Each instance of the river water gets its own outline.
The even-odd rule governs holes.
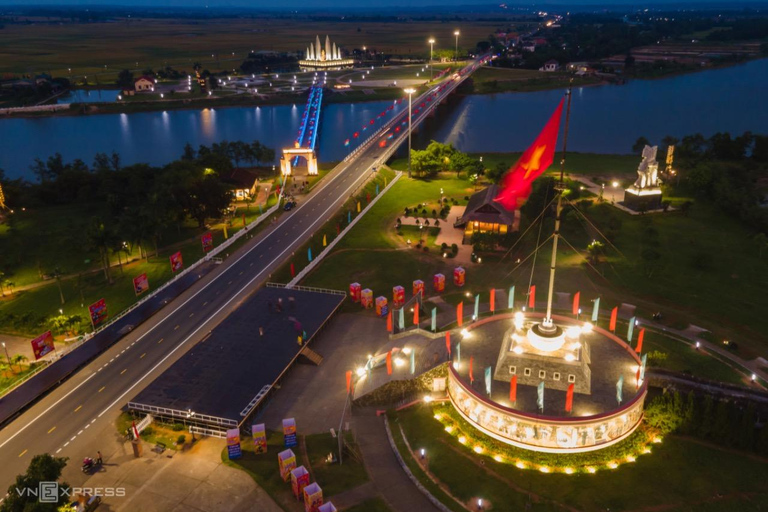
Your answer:
[[[296,135],[304,104],[289,105],[63,117],[0,119],[0,168],[5,170],[7,176],[32,178],[28,168],[36,157],[44,159],[58,151],[68,160],[79,158],[90,164],[96,152],[119,152],[125,164],[140,162],[161,165],[178,158],[187,141],[195,147],[223,140],[259,141],[277,149],[291,145]],[[768,133],[768,101],[763,90],[768,77],[768,58],[741,65],[657,80],[636,80],[622,86],[599,86],[574,89],[568,149],[585,152],[628,153],[639,135],[657,143],[664,135],[680,136],[699,132],[708,136],[720,131]],[[563,95],[562,90],[466,96],[440,108],[433,131],[420,136],[455,144],[461,150],[472,152],[520,151],[531,143]],[[318,145],[320,162],[339,160],[372,130],[362,131],[364,125],[373,128],[406,105],[398,105],[383,118],[376,117],[393,102],[379,101],[353,104],[332,104],[324,106]],[[351,146],[345,147],[344,140],[350,138]],[[358,140],[353,137],[355,131],[360,133]]]

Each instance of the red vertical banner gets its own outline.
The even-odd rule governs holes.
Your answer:
[[[169,256],[169,258],[172,272],[177,272],[181,270],[183,266],[183,262],[182,253],[179,251]]]
[[[513,376],[510,381],[510,392],[509,394],[510,402],[514,404],[516,402],[517,386],[517,375],[513,375]]]
[[[490,309],[492,313],[495,312],[495,288],[490,289]]]
[[[572,314],[574,315],[578,315],[579,311],[580,293],[581,292],[576,292],[574,295],[573,299]]]
[[[528,305],[529,309],[534,309],[535,307],[535,295],[536,287],[537,286],[533,285],[530,287],[529,294],[529,298]]]
[[[203,251],[206,252],[210,251],[213,247],[213,243],[212,234],[211,232],[207,232],[201,236],[201,242]]]
[[[371,196],[369,191],[366,195],[366,199],[367,203],[370,203]]]
[[[413,324],[417,326],[419,325],[419,303],[415,301],[414,307]]]
[[[346,374],[346,386],[347,394],[350,394],[351,390],[352,372],[353,371],[347,371]]]
[[[568,385],[566,396],[565,411],[567,412],[571,412],[572,410],[573,402],[574,388],[574,384],[572,383]]]
[[[636,371],[636,389],[639,388],[640,384],[640,367],[638,364],[638,367]]]
[[[94,303],[89,306],[89,313],[92,323],[93,327],[96,328],[107,320],[108,314],[107,306],[104,298]]]
[[[469,374],[470,382],[472,383],[474,382],[473,371],[473,356],[470,356],[469,365]]]
[[[47,331],[47,332],[38,337],[31,341],[31,345],[34,353],[35,360],[37,360],[49,353],[55,350],[53,337],[51,331]]]
[[[640,354],[642,351],[642,349],[644,337],[645,328],[641,328],[641,329],[638,336],[638,341],[635,349],[636,353]]]
[[[295,277],[295,270],[294,263],[291,263],[290,266],[290,271],[292,278]]]
[[[463,323],[463,301],[457,305],[456,313],[457,315],[457,323],[459,327],[461,327]]]
[[[615,333],[616,327],[618,310],[618,306],[617,306],[612,309],[610,319],[609,326],[609,330]]]
[[[387,351],[386,360],[387,375],[392,375],[392,352],[391,349],[388,353]]]
[[[451,356],[451,349],[450,332],[446,331],[445,341],[447,352],[449,359]]]
[[[393,330],[392,310],[391,309],[388,311],[387,318],[387,331],[391,333]]]

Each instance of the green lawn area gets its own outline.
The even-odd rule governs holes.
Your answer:
[[[535,70],[521,69],[497,68],[484,66],[473,74],[471,79],[474,93],[482,94],[508,92],[528,92],[548,89],[568,87],[569,82],[573,77],[573,86],[577,87],[601,83],[599,79],[592,77],[578,77],[566,72],[558,72],[552,73]]]
[[[344,456],[342,465],[336,463],[330,464],[325,461],[329,452],[338,455],[338,439],[332,438],[330,433],[324,433],[305,436],[307,452],[315,479],[323,490],[323,495],[327,498],[363,484],[369,480],[367,473],[360,457],[358,448],[351,433],[346,434],[345,443],[351,450],[344,450]]]
[[[655,507],[669,507],[673,510],[758,510],[768,504],[768,482],[763,476],[766,470],[766,461],[678,437],[668,436],[662,444],[654,444],[652,454],[639,456],[635,462],[622,464],[615,470],[603,469],[594,474],[541,473],[535,470],[521,470],[509,463],[497,462],[487,455],[477,455],[443,430],[442,424],[434,419],[432,407],[419,406],[397,413],[390,424],[401,454],[413,470],[418,467],[406,451],[399,429],[401,424],[413,450],[424,448],[429,455],[429,469],[456,497],[465,502],[477,497],[488,499],[496,510],[524,510],[530,494],[532,499],[531,510],[560,510],[564,505],[587,512],[596,511],[649,510]],[[697,508],[692,505],[711,501],[711,508]],[[455,503],[443,501],[456,511]],[[723,496],[715,502],[715,495]]]

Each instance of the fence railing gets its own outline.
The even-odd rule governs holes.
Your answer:
[[[289,288],[301,291],[317,292],[337,295],[341,295],[346,296],[346,292],[338,290],[332,289],[299,285],[289,286],[286,284],[269,282],[264,286],[274,288]]]
[[[38,374],[44,369],[79,347],[99,333],[110,327],[125,316],[144,304],[153,299],[164,290],[206,262],[220,260],[216,256],[233,244],[250,230],[255,227],[279,209],[280,200],[267,210],[244,229],[239,230],[221,244],[210,251],[206,256],[195,261],[188,267],[138,301],[114,316],[109,321],[92,332],[84,334],[78,340],[55,351],[54,355],[44,361],[32,372],[0,391],[0,397],[6,395]]]
[[[155,406],[133,402],[128,402],[128,408],[131,410],[146,412],[158,416],[184,420],[187,421],[200,421],[221,426],[226,426],[232,428],[239,426],[234,420],[196,413],[192,411],[185,411],[162,407]]]
[[[214,437],[224,439],[227,437],[227,432],[219,430],[201,427],[194,425],[190,425],[188,430],[191,434],[197,434],[208,437]]]
[[[398,180],[403,173],[397,172],[395,176],[379,194],[373,198],[369,204],[340,232],[338,236],[333,239],[323,250],[286,285],[287,288],[295,288],[300,281],[320,263],[324,258],[335,246],[356,224],[374,205]]]

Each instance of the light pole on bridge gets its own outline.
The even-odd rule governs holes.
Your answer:
[[[408,177],[411,178],[411,146],[412,124],[412,94],[417,91],[413,88],[407,88],[403,90],[408,94],[409,101],[408,114]]]
[[[429,60],[430,68],[430,81],[434,80],[433,79],[433,47],[435,42],[435,38],[431,38],[427,41],[430,45],[430,62]]]
[[[455,38],[456,36],[455,49],[455,60],[458,61],[458,40],[460,33],[459,29],[454,32]]]

